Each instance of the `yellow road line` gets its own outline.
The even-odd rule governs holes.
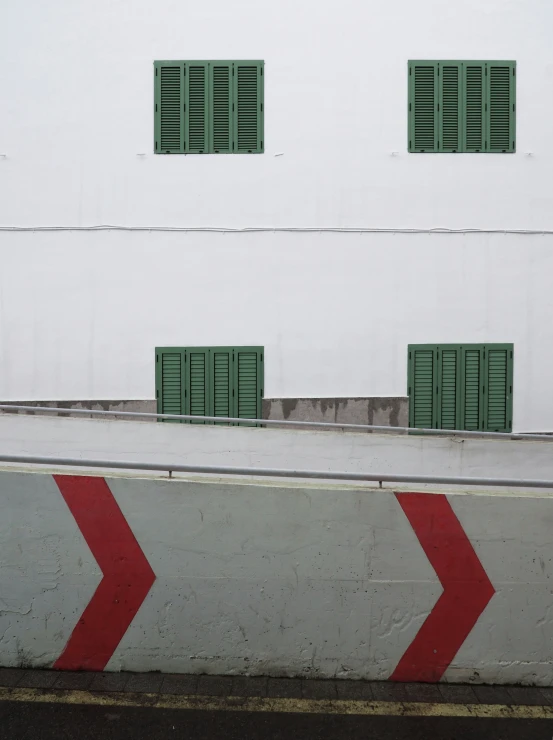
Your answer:
[[[485,718],[496,719],[553,719],[553,707],[545,706],[467,704],[403,702],[292,699],[279,698],[211,697],[140,693],[105,693],[71,690],[47,690],[24,688],[0,688],[0,702],[17,702],[83,705],[105,707],[149,707],[158,709],[281,713],[421,717]]]

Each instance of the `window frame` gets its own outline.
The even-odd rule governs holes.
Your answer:
[[[265,111],[264,90],[264,60],[155,60],[153,64],[154,68],[154,154],[164,155],[169,154],[264,154],[264,115]],[[161,73],[157,73],[164,67],[177,67],[181,67],[180,90],[180,149],[171,151],[161,149]],[[240,130],[239,125],[239,97],[238,80],[240,68],[256,66],[258,71],[257,84],[257,103],[260,108],[256,111],[257,123],[257,144],[255,148],[247,149],[238,147]],[[190,75],[185,72],[191,66],[205,66],[205,122],[204,134],[205,148],[202,150],[198,148],[191,149],[189,143],[189,133],[187,121],[191,110],[185,110]],[[228,66],[232,71],[229,89],[230,95],[229,128],[230,146],[228,150],[215,149],[213,133],[213,104],[212,91],[214,79],[213,70],[216,66]]]
[[[409,59],[408,64],[408,125],[407,148],[409,153],[447,153],[466,154],[470,153],[489,154],[498,153],[505,154],[516,153],[516,88],[517,60],[437,60]],[[415,148],[415,76],[412,72],[416,66],[433,66],[435,70],[434,85],[434,141],[433,148]],[[508,149],[491,148],[491,104],[490,100],[491,68],[500,66],[510,68],[509,87],[509,145]],[[442,96],[443,76],[440,72],[444,66],[458,66],[461,71],[458,97],[459,119],[459,149],[444,148],[440,134],[443,112],[440,102]],[[484,76],[482,94],[482,125],[483,145],[482,149],[467,148],[466,141],[466,71],[467,67],[482,67]]]

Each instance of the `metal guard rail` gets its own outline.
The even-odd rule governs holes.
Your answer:
[[[528,488],[544,488],[553,489],[553,480],[533,479],[514,479],[410,475],[375,473],[360,473],[341,471],[300,470],[223,466],[208,466],[150,462],[95,460],[25,455],[0,455],[0,462],[41,465],[113,469],[159,471],[168,472],[170,478],[174,472],[183,473],[197,473],[215,475],[230,475],[327,480],[378,482],[381,488],[383,483],[410,483],[473,486],[490,486]]]
[[[553,442],[553,435],[492,432],[479,431],[428,429],[394,426],[384,426],[342,423],[255,419],[248,419],[232,417],[220,417],[189,415],[163,414],[144,412],[112,411],[85,409],[72,409],[53,407],[44,407],[25,405],[0,404],[0,410],[9,412],[26,411],[45,413],[57,413],[67,415],[105,416],[110,417],[164,419],[175,421],[200,421],[239,424],[243,426],[249,424],[266,427],[282,427],[314,429],[344,430],[385,433],[415,433],[422,436],[438,436],[472,438],[485,438],[520,441],[528,440]]]

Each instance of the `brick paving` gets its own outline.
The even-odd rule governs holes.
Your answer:
[[[548,706],[553,705],[553,688],[513,686],[461,685],[441,683],[437,684],[417,683],[372,682],[356,680],[337,680],[232,676],[221,676],[149,673],[53,671],[47,670],[0,668],[0,688],[28,688],[50,690],[87,690],[93,692],[117,692],[158,693],[180,695],[258,697],[327,700],[346,700],[475,704],[538,705]]]

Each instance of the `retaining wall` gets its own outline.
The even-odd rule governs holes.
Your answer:
[[[280,675],[436,681],[518,682],[553,685],[553,570],[551,542],[553,501],[548,494],[420,493],[342,486],[221,481],[164,480],[144,477],[58,476],[35,472],[0,471],[0,665],[74,669]]]

